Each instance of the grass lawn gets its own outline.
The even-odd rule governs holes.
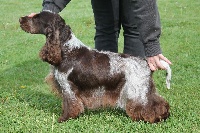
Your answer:
[[[57,120],[61,112],[61,100],[51,93],[48,86],[44,82],[44,77],[49,73],[49,65],[40,60],[38,54],[40,49],[45,42],[45,37],[41,35],[34,35],[28,34],[21,30],[18,20],[20,16],[26,15],[32,12],[40,12],[42,1],[18,0],[1,0],[0,27],[0,117],[0,133],[31,132],[31,133],[42,132],[53,132],[51,133],[62,132],[72,133],[79,132],[87,132],[91,133],[102,132],[114,132],[125,132],[129,133],[134,132],[143,133],[147,132],[158,133],[164,132],[169,133],[200,133],[200,58],[199,54],[200,50],[200,0],[181,0],[177,1],[171,0],[158,0],[162,25],[162,29],[161,44],[164,55],[170,59],[173,63],[171,67],[173,71],[173,76],[171,89],[167,90],[165,86],[165,71],[157,71],[154,76],[158,92],[170,103],[171,111],[171,117],[165,122],[161,122],[157,124],[152,124],[141,122],[132,122],[130,118],[122,111],[117,109],[113,110],[109,109],[94,111],[87,111],[76,119],[71,119],[67,122],[59,124]],[[95,47],[93,39],[94,33],[94,23],[90,0],[85,1],[73,0],[61,14],[61,15],[71,27],[76,36],[83,42],[91,47]],[[122,52],[123,42],[123,38],[121,35],[119,48]]]

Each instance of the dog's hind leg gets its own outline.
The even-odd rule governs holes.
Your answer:
[[[151,93],[148,99],[148,102],[144,107],[141,113],[142,117],[143,117],[144,121],[147,121],[151,123],[155,123],[166,119],[170,116],[169,108],[170,109],[168,102],[165,101],[162,97],[155,93],[152,94]]]
[[[169,117],[170,113],[169,112],[169,104],[161,97],[156,94],[150,94],[153,95],[148,98],[148,102],[144,105],[139,103],[135,101],[135,102],[131,100],[128,100],[126,106],[126,112],[128,116],[130,116],[133,121],[137,121],[142,120],[146,122],[154,123],[158,122],[162,120],[164,120]]]
[[[143,119],[142,115],[141,117],[141,112],[143,107],[141,106],[143,105],[137,102],[138,101],[128,100],[126,106],[126,112],[129,117],[134,121],[144,120]]]

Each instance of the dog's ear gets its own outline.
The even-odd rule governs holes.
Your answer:
[[[48,27],[44,29],[44,33],[48,39],[50,37],[53,35],[53,30],[50,25],[49,27],[48,25]]]
[[[55,66],[59,65],[62,59],[61,54],[61,50],[60,45],[54,45],[56,44],[52,45],[54,44],[48,44],[48,42],[46,42],[46,43],[42,48],[39,54],[40,58],[44,61],[50,63],[50,64]]]
[[[61,41],[66,42],[71,36],[71,28],[67,25],[66,25],[62,28],[60,34],[61,32],[60,36],[60,40],[63,40]]]
[[[65,21],[61,16],[57,15],[55,21],[54,25],[55,29],[55,31],[58,30],[59,32],[60,39],[61,43],[66,42],[69,38],[71,35],[71,28],[67,25],[66,25]]]

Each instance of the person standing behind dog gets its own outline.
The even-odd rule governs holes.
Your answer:
[[[121,26],[123,27],[124,33],[123,32],[124,38],[124,54],[130,54],[134,56],[138,56],[144,58],[146,57],[150,68],[153,71],[160,69],[166,69],[160,62],[160,60],[163,60],[170,64],[172,63],[165,57],[162,54],[160,46],[159,39],[161,32],[160,20],[156,0],[91,0],[94,16],[96,28],[95,39],[95,47],[97,50],[101,50],[114,52],[118,53],[118,39]],[[43,7],[42,11],[52,11],[50,12],[58,13],[62,11],[71,0],[43,0],[42,6]],[[30,17],[34,16],[34,13],[32,13],[28,16]]]

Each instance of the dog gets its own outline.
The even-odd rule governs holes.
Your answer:
[[[146,60],[138,57],[134,57],[130,55],[103,51],[99,51],[90,48],[82,43],[73,33],[70,27],[66,24],[64,19],[60,15],[45,11],[43,11],[32,17],[25,16],[19,19],[20,27],[26,32],[33,34],[44,34],[46,37],[46,41],[39,54],[40,58],[44,61],[52,65],[52,69],[48,78],[50,81],[51,86],[57,90],[61,96],[62,100],[62,113],[57,122],[62,122],[66,121],[70,118],[75,118],[79,116],[79,114],[83,113],[85,109],[90,109],[92,110],[100,108],[122,108],[133,121],[140,121],[140,120],[151,123],[155,123],[167,119],[170,115],[170,108],[169,103],[156,92],[155,86],[152,77],[152,72],[149,68]]]

